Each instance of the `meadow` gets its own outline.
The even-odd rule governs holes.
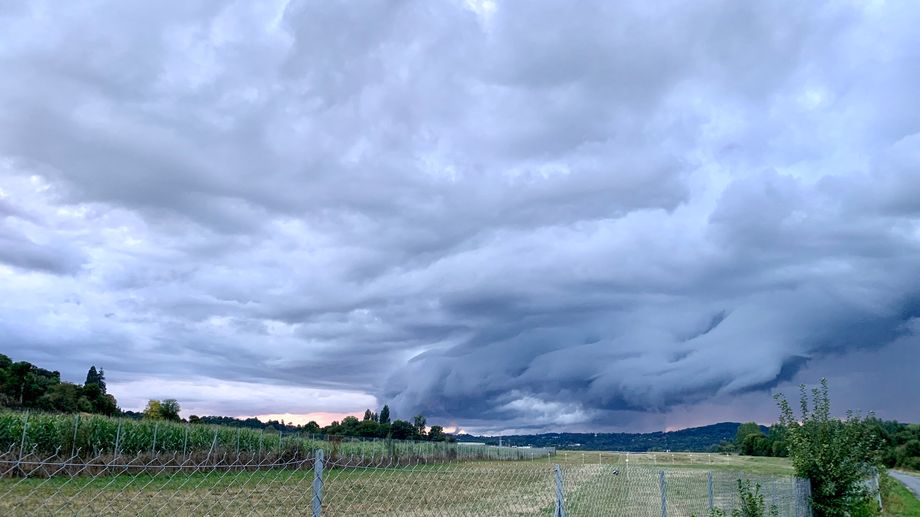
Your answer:
[[[781,458],[731,456],[719,454],[668,452],[646,453],[605,452],[520,448],[434,442],[402,442],[391,440],[345,441],[341,439],[214,426],[82,415],[0,412],[0,457],[0,515],[76,514],[113,515],[126,513],[187,515],[226,513],[284,514],[309,512],[317,481],[313,466],[318,449],[325,455],[321,492],[323,515],[553,515],[558,474],[569,515],[660,515],[662,493],[666,493],[669,515],[705,515],[708,507],[708,485],[713,486],[713,503],[727,507],[735,504],[737,478],[743,477],[761,480],[766,494],[794,513],[801,496],[788,461]]]
[[[555,456],[515,461],[476,460],[402,464],[382,462],[371,466],[345,455],[324,464],[322,515],[553,515],[556,465],[560,468],[568,515],[660,515],[661,496],[660,473],[665,471],[668,515],[705,515],[707,508],[707,478],[712,472],[715,504],[730,508],[735,502],[735,481],[740,477],[752,477],[763,484],[765,492],[789,509],[782,515],[795,515],[795,487],[786,475],[792,471],[787,461],[774,458],[751,458],[693,453],[631,453],[566,451]],[[105,515],[128,513],[185,515],[231,513],[282,514],[310,512],[315,480],[312,458],[280,464],[241,464],[233,461],[199,465],[193,462],[182,469],[144,454],[142,470],[132,470],[122,462],[112,463],[104,474],[0,479],[0,514],[50,514],[61,513]]]

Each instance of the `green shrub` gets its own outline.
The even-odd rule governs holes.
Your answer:
[[[781,413],[780,423],[786,427],[788,450],[797,476],[810,479],[812,488],[812,504],[815,517],[851,515],[859,509],[864,508],[873,495],[866,486],[865,480],[874,475],[880,456],[880,446],[876,434],[870,424],[870,418],[863,419],[851,412],[842,420],[831,417],[827,381],[822,379],[820,388],[812,389],[812,406],[809,410],[809,402],[805,386],[801,387],[801,416],[797,419],[787,401],[780,395],[776,395]]]

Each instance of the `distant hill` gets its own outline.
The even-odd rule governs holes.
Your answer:
[[[553,447],[560,449],[587,450],[610,450],[640,452],[669,450],[674,451],[705,452],[725,441],[733,441],[740,423],[732,422],[724,422],[701,427],[690,428],[669,432],[635,433],[548,433],[532,435],[510,435],[501,437],[502,445],[516,446]],[[488,444],[499,444],[499,437],[459,434],[456,439],[461,442],[484,442]],[[765,433],[768,429],[762,426]]]

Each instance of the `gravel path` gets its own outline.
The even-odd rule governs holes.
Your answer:
[[[896,479],[900,481],[916,496],[920,499],[920,476],[893,470],[889,470],[889,474]]]

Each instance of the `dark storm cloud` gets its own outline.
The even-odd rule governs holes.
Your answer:
[[[371,394],[406,415],[416,412],[485,429],[644,427],[685,419],[693,407],[723,416],[715,407],[762,407],[757,397],[844,363],[832,359],[915,345],[920,292],[920,113],[911,102],[920,80],[915,7],[905,3],[612,3],[432,2],[175,2],[153,7],[28,1],[0,14],[0,223],[0,334],[11,354],[77,370],[104,357],[112,385],[142,403],[142,379],[172,380],[200,411],[259,413],[243,391],[258,384],[279,385],[266,412],[358,410]],[[879,358],[877,371],[901,372]],[[917,418],[907,404],[898,418]]]

